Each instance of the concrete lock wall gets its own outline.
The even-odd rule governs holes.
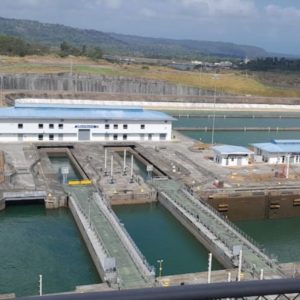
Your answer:
[[[115,93],[142,94],[157,95],[195,96],[213,96],[214,92],[208,90],[192,87],[168,83],[168,82],[138,78],[118,77],[98,76],[78,75],[65,73],[67,74],[48,74],[44,75],[38,74],[5,74],[0,76],[0,86],[5,90],[17,90],[40,91],[61,91],[84,92]]]
[[[211,252],[221,265],[222,265],[226,268],[232,268],[233,266],[231,259],[224,254],[225,253],[218,248],[217,248],[215,244],[211,242],[207,236],[198,230],[198,229],[195,224],[191,222],[164,197],[165,196],[160,193],[159,192],[158,198],[159,202],[193,235],[207,250]]]
[[[265,219],[269,219],[291,217],[300,216],[300,191],[272,191],[268,192],[262,191],[260,192],[254,192],[242,193],[234,195],[229,194],[215,195],[207,199],[208,203],[220,212],[227,216],[231,220],[242,220]]]

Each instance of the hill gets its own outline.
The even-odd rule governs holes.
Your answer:
[[[29,42],[45,44],[44,45],[57,47],[64,41],[72,44],[77,47],[89,46],[100,47],[105,53],[121,55],[128,55],[144,57],[161,58],[196,59],[209,56],[234,58],[255,57],[264,57],[269,54],[263,49],[255,46],[239,45],[231,43],[202,41],[186,40],[176,40],[160,38],[152,38],[118,34],[114,33],[106,33],[101,31],[75,28],[57,24],[50,24],[27,20],[9,19],[0,17],[0,35],[7,35],[22,38]]]

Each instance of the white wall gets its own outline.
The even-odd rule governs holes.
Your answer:
[[[238,157],[233,157],[225,158],[228,156],[223,156],[219,154],[215,154],[214,159],[215,162],[220,165],[225,166],[245,166],[249,164],[249,157],[240,157],[240,164],[238,164],[239,160]]]
[[[166,141],[171,140],[172,128],[172,124],[170,121],[166,122],[150,121],[145,122],[139,121],[111,121],[106,122],[103,120],[99,121],[93,120],[69,120],[60,122],[51,120],[22,120],[16,120],[8,122],[2,121],[0,124],[0,142],[13,142],[18,141],[31,142],[38,141],[38,134],[43,135],[43,141],[50,141],[49,135],[53,135],[53,141],[60,141],[61,139],[60,135],[63,135],[63,141],[78,141],[78,134],[79,128],[76,128],[76,125],[87,125],[91,131],[91,141],[106,141],[106,135],[110,136],[109,137],[108,141],[114,141],[114,135],[117,135],[117,141],[123,141],[123,135],[127,135],[127,141],[151,141],[160,141],[161,139],[160,134],[166,134]],[[19,128],[17,124],[23,124],[23,128]],[[109,124],[109,129],[105,129],[105,124]],[[43,128],[39,128],[38,124],[43,124]],[[53,124],[53,128],[49,128],[49,124]],[[63,124],[63,128],[59,128],[59,124]],[[119,128],[114,128],[115,124]],[[141,125],[145,125],[142,130]],[[122,127],[126,124],[127,128]],[[94,125],[97,128],[93,128]]]

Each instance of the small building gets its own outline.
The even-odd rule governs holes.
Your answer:
[[[219,145],[213,147],[214,155],[214,161],[218,164],[224,166],[245,166],[249,164],[249,159],[252,154],[253,156],[253,152],[247,148],[239,146],[227,145]]]
[[[254,149],[255,155],[261,157],[261,161],[271,164],[286,164],[287,162],[291,163],[300,164],[300,140],[273,140],[268,143],[256,143],[252,145]]]
[[[77,104],[49,103],[28,102],[20,100],[16,102],[14,107],[0,108],[0,142],[15,142],[60,141],[70,142],[83,141],[171,141],[172,123],[175,119],[164,113],[156,111],[149,111],[139,107],[108,106]]]

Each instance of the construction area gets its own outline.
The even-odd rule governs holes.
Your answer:
[[[280,178],[274,182],[274,166],[260,165],[230,169],[218,166],[211,160],[212,152],[205,144],[195,144],[194,141],[175,132],[173,142],[113,143],[48,143],[44,142],[32,144],[19,143],[11,144],[0,144],[0,209],[4,210],[7,202],[12,201],[43,200],[47,209],[69,207],[71,211],[100,276],[107,288],[120,289],[141,288],[169,284],[173,285],[179,282],[191,283],[203,280],[207,275],[200,274],[188,275],[179,275],[175,278],[155,278],[154,268],[150,266],[112,209],[112,205],[127,205],[159,201],[167,210],[203,244],[224,267],[240,280],[242,272],[245,278],[258,279],[264,274],[264,278],[281,278],[289,276],[287,271],[269,254],[236,227],[230,220],[258,218],[272,218],[286,216],[300,216],[299,198],[300,190],[297,184],[298,167],[292,167],[290,179]],[[226,279],[226,272],[216,271],[211,276]],[[89,290],[103,290],[103,285],[93,286]]]

